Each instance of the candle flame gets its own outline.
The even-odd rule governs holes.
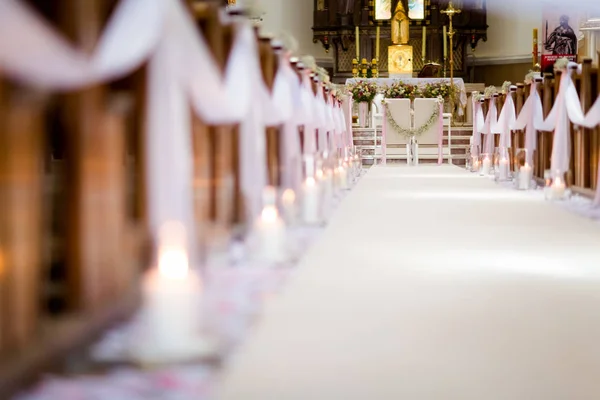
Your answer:
[[[273,206],[265,206],[262,212],[262,219],[263,221],[268,223],[272,223],[276,221],[278,217],[278,213],[276,208]]]
[[[187,254],[183,248],[167,248],[169,247],[161,249],[158,262],[159,270],[162,276],[171,279],[183,279],[187,276],[189,268],[189,262]]]
[[[316,170],[316,175],[317,179],[323,179],[323,177],[324,175],[322,170],[318,170],[317,172]]]
[[[181,223],[177,221],[169,221],[162,226],[159,232],[158,268],[161,275],[170,279],[182,279],[186,277],[189,269],[189,261],[186,246],[186,233],[185,226]]]
[[[294,191],[292,189],[288,189],[286,190],[285,190],[282,196],[282,201],[283,199],[284,204],[293,204],[295,201],[296,196]]]
[[[306,180],[306,185],[309,186],[315,186],[316,182],[314,178],[312,177],[308,177]]]

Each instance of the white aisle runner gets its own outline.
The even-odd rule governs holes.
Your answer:
[[[595,400],[600,399],[600,230],[597,225],[533,196],[502,188],[489,181],[452,166],[407,168],[377,166],[370,171],[342,204],[320,242],[311,249],[284,293],[271,301],[256,328],[226,367],[219,400]]]

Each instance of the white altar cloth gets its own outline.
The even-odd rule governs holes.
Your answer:
[[[379,166],[372,168],[337,211],[319,242],[308,252],[285,291],[269,303],[255,330],[225,368],[219,400],[311,399],[466,400],[597,399],[600,395],[600,349],[597,344],[600,333],[600,229],[595,222],[578,217],[551,203],[541,201],[536,194],[509,190],[491,181],[451,166],[390,167]]]
[[[363,80],[376,82],[380,86],[389,86],[395,82],[401,81],[408,84],[417,85],[424,85],[428,83],[441,82],[450,83],[450,78],[380,78],[351,78],[346,80],[346,85],[351,84],[357,81],[363,81]],[[460,104],[463,108],[467,106],[467,94],[463,78],[454,78],[454,84],[458,86],[460,93]]]

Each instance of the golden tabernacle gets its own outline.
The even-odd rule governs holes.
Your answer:
[[[391,37],[393,45],[389,46],[388,51],[388,65],[390,77],[412,77],[413,69],[413,50],[412,46],[408,45],[410,34],[409,28],[410,22],[403,0],[398,2],[393,14],[391,22]]]

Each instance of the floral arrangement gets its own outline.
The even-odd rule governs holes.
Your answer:
[[[473,93],[472,91],[472,101],[476,103],[480,101],[482,99],[484,99],[484,95],[478,91],[474,91]]]
[[[401,81],[393,83],[392,85],[386,87],[383,91],[384,98],[395,99],[406,98],[413,99],[417,97],[420,97],[421,93],[419,87],[415,85],[406,84]]]
[[[376,83],[362,80],[360,80],[352,84],[348,85],[348,89],[352,95],[354,102],[364,102],[371,103],[375,97],[378,93],[378,87]]]
[[[510,86],[511,88],[512,82],[510,81],[504,81],[501,90],[501,92],[504,94],[508,93],[510,90]]]
[[[530,70],[528,74],[525,76],[524,81],[525,84],[528,85],[532,84],[537,76],[540,74],[536,72],[531,70]]]
[[[459,90],[457,86],[446,82],[433,82],[425,85],[422,90],[423,97],[428,98],[435,98],[440,97],[447,101],[455,98]]]
[[[554,65],[554,69],[555,71],[559,70],[563,70],[566,69],[570,61],[569,59],[565,57],[560,57],[562,58],[557,59]]]
[[[492,96],[498,92],[496,87],[494,86],[489,86],[485,88],[484,94],[484,98],[487,99],[491,98]]]

